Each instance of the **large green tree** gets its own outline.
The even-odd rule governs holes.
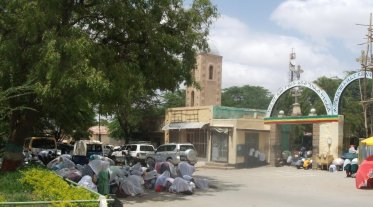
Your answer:
[[[222,94],[222,105],[224,106],[244,108],[261,109],[267,109],[272,97],[272,95],[268,90],[264,88],[259,86],[254,86],[246,85],[241,87],[235,86],[223,89]]]
[[[14,170],[22,160],[21,151],[24,138],[38,131],[44,131],[44,126],[49,125],[67,133],[86,128],[93,123],[95,108],[100,108],[99,113],[114,113],[119,117],[121,125],[125,128],[133,106],[139,104],[141,97],[151,97],[156,90],[174,89],[182,82],[193,83],[190,71],[194,68],[196,53],[208,49],[206,39],[212,19],[216,16],[216,8],[207,0],[195,0],[190,7],[184,9],[182,0],[151,1],[147,0],[104,1],[86,0],[49,0],[15,0],[13,1],[0,1],[0,86],[2,91],[27,84],[33,91],[27,95],[9,99],[5,104],[11,109],[4,119],[9,122],[9,141],[6,149],[2,170]]]

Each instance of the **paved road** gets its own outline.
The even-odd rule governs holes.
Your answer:
[[[352,207],[373,206],[373,190],[361,190],[355,188],[355,178],[346,178],[344,172],[337,172],[333,173],[319,170],[309,170],[297,169],[293,167],[260,167],[249,169],[221,170],[213,169],[198,168],[194,175],[207,178],[215,188],[211,188],[206,191],[198,191],[194,194],[189,196],[185,195],[173,194],[165,192],[159,193],[148,191],[143,197],[129,197],[122,200],[123,206],[150,207],[165,207],[169,206],[178,207],[237,207],[264,207],[268,206],[285,207]]]

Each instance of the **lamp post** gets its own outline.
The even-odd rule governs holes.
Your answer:
[[[332,139],[329,137],[328,139],[327,137],[328,150],[328,154],[330,154],[330,148],[332,143]]]

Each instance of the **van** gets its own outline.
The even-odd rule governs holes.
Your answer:
[[[38,154],[42,151],[48,151],[52,153],[53,154],[58,155],[61,153],[60,152],[57,148],[57,144],[55,138],[51,137],[29,137],[25,139],[24,144],[23,150],[26,157],[27,158],[37,158]]]
[[[79,140],[75,142],[73,152],[72,159],[75,164],[82,164],[80,165],[88,164],[89,160],[92,155],[98,155],[103,156],[103,145],[101,142],[93,140]]]

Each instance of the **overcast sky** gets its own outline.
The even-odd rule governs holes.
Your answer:
[[[281,87],[288,83],[289,60],[289,54],[293,48],[297,56],[296,64],[301,66],[304,71],[301,75],[301,80],[312,81],[321,76],[343,78],[346,71],[357,70],[361,67],[356,61],[365,45],[357,45],[366,41],[364,38],[367,33],[367,28],[355,24],[368,24],[370,15],[373,11],[373,0],[249,0],[212,0],[213,4],[217,6],[220,16],[213,25],[210,32],[211,46],[216,48],[223,57],[223,73],[222,88],[247,85],[262,86],[274,93]]]

